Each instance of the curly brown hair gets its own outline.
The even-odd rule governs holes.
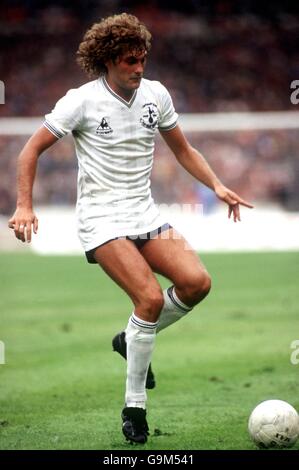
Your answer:
[[[110,60],[114,61],[129,50],[137,54],[150,50],[151,44],[151,35],[144,24],[141,23],[136,16],[122,12],[122,14],[110,16],[93,25],[85,34],[77,52],[77,62],[81,67],[89,76],[94,77],[103,74],[107,71],[105,63]]]

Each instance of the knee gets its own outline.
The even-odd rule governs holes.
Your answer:
[[[202,300],[209,294],[211,287],[211,278],[207,271],[201,271],[201,272],[189,278],[186,283],[184,289],[185,295],[188,300],[187,304],[195,305]]]
[[[136,312],[138,312],[146,321],[155,322],[158,320],[161,311],[163,307],[164,301],[163,293],[160,287],[153,288],[149,288],[142,292],[139,299],[135,302],[135,306]]]
[[[208,272],[205,272],[204,275],[202,282],[202,292],[204,295],[205,298],[209,293],[211,289],[212,285],[212,282],[211,277]]]

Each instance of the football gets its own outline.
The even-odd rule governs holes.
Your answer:
[[[257,446],[261,448],[280,447],[290,447],[294,445],[299,435],[299,417],[297,411],[288,403],[284,401],[274,399],[276,400],[267,400],[262,402],[254,408],[249,418],[248,427],[249,433],[251,438]]]

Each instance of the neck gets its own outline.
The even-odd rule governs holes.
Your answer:
[[[129,90],[120,86],[113,81],[108,75],[105,75],[105,79],[107,83],[111,89],[113,91],[119,96],[125,100],[125,101],[129,102],[133,96],[136,90],[134,89],[129,89]]]

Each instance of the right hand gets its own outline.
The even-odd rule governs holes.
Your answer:
[[[32,209],[17,208],[14,214],[8,222],[8,227],[13,229],[16,237],[23,242],[27,241],[29,243],[31,242],[32,230],[32,224],[33,226],[33,231],[36,235],[38,228],[38,220]]]

